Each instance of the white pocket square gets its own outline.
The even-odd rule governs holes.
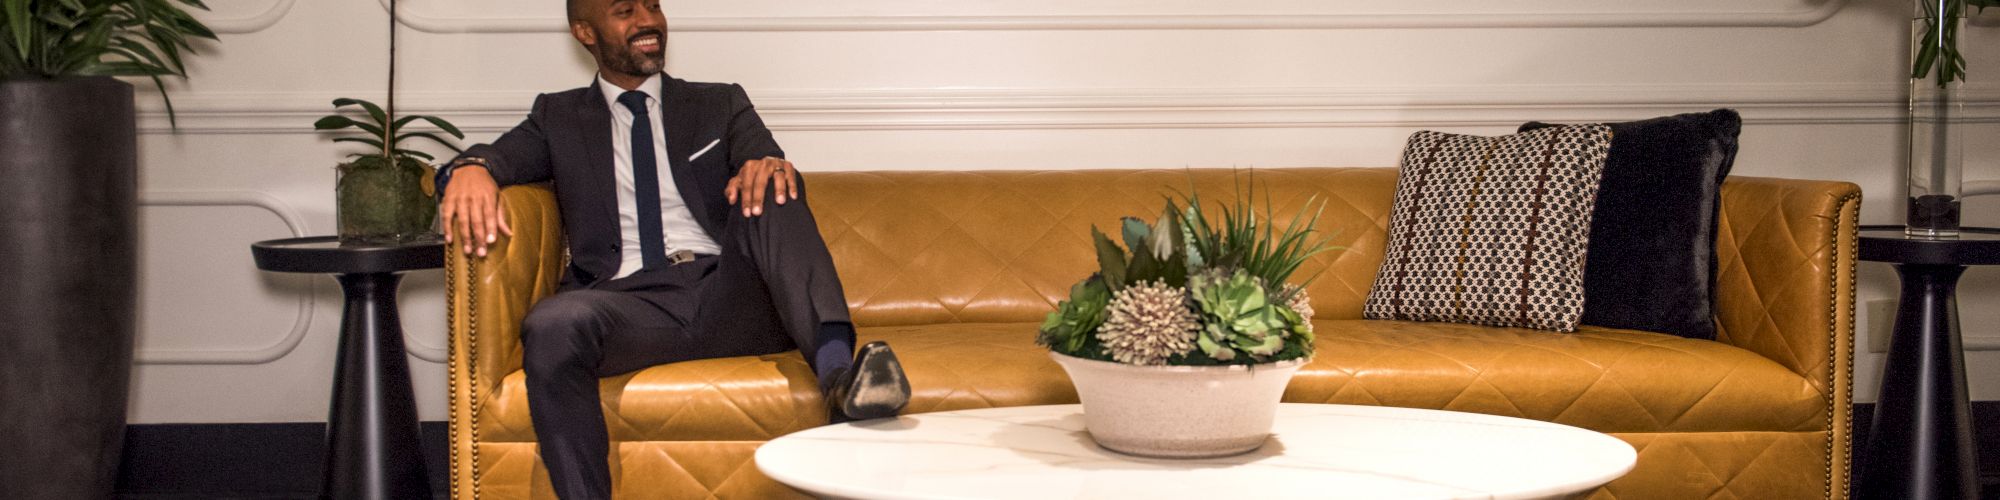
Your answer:
[[[699,150],[688,157],[688,161],[692,161],[708,152],[716,146],[720,141],[720,139],[715,139]]]

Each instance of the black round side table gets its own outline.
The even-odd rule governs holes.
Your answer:
[[[1960,499],[1980,497],[1956,299],[1956,283],[1968,265],[2000,265],[2000,229],[1966,227],[1956,239],[1930,239],[1905,236],[1903,226],[1864,226],[1860,233],[1860,260],[1894,263],[1901,281],[1900,302],[1875,413],[1856,485],[1861,499]]]
[[[260,241],[251,247],[259,269],[282,272],[337,274],[345,296],[344,308],[331,409],[322,497],[341,499],[397,499],[432,498],[421,453],[418,422],[395,296],[401,272],[442,267],[444,259],[443,241],[435,239],[395,245],[369,246],[342,246],[333,236]]]

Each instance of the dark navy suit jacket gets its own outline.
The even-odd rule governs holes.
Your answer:
[[[614,276],[620,264],[621,239],[617,203],[610,110],[595,82],[591,86],[538,96],[526,120],[492,143],[472,146],[459,156],[483,158],[489,171],[500,186],[552,181],[572,262],[564,277],[564,288],[595,285]],[[672,179],[698,224],[713,238],[719,237],[730,206],[723,193],[727,183],[747,160],[785,156],[740,85],[683,81],[663,74],[661,113]],[[716,145],[691,162],[688,157],[716,140]],[[439,173],[439,193],[449,179],[449,171]],[[621,283],[621,288],[644,287],[644,283]],[[644,273],[620,281],[647,278]]]

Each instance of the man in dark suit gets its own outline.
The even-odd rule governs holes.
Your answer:
[[[535,305],[523,322],[523,350],[532,421],[556,492],[568,499],[609,498],[608,442],[597,379],[663,363],[800,350],[818,377],[835,421],[893,416],[909,401],[909,387],[893,354],[880,342],[854,349],[854,333],[838,276],[807,205],[802,183],[739,85],[686,82],[664,75],[666,24],[657,0],[569,0],[568,14],[572,35],[597,59],[599,74],[592,86],[539,96],[525,121],[490,144],[474,145],[440,171],[441,212],[448,241],[471,256],[484,257],[486,247],[511,231],[498,206],[499,185],[553,181],[571,259],[558,292]]]

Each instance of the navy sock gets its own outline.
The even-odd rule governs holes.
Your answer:
[[[815,340],[817,344],[812,366],[823,390],[831,387],[837,377],[851,366],[854,354],[855,331],[850,323],[825,323],[820,326]]]

